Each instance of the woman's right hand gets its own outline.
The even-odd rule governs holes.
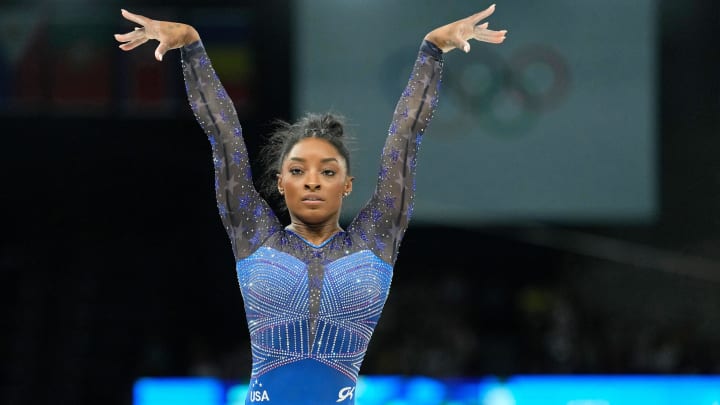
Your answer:
[[[158,61],[162,61],[163,56],[168,50],[180,48],[197,41],[200,39],[198,32],[192,26],[181,23],[155,20],[139,15],[131,13],[123,9],[121,10],[123,17],[140,25],[132,31],[125,34],[115,34],[115,39],[123,44],[118,47],[125,51],[129,51],[143,44],[149,40],[158,40],[159,44],[155,51],[155,57]]]

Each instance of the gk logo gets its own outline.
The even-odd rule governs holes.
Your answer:
[[[341,402],[347,399],[352,399],[353,397],[355,387],[344,387],[339,391],[338,396],[338,400],[335,402]]]

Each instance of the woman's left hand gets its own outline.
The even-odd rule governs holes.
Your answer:
[[[465,18],[435,29],[426,35],[425,39],[439,47],[445,53],[457,48],[461,49],[466,53],[470,51],[470,45],[468,40],[473,39],[484,42],[496,44],[502,43],[505,39],[507,30],[503,30],[497,31],[488,29],[488,22],[480,24],[481,21],[489,17],[495,10],[495,5],[493,4],[485,10]]]

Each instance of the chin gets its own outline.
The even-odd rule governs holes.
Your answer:
[[[326,223],[332,221],[335,215],[334,213],[332,214],[318,210],[312,210],[308,211],[303,209],[303,212],[295,215],[295,218],[299,221],[304,224],[311,225],[318,225]]]

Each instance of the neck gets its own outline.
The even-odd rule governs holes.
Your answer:
[[[286,228],[296,233],[301,236],[309,242],[315,245],[320,245],[342,229],[337,222],[333,223],[321,224],[316,225],[308,224],[293,220]]]

